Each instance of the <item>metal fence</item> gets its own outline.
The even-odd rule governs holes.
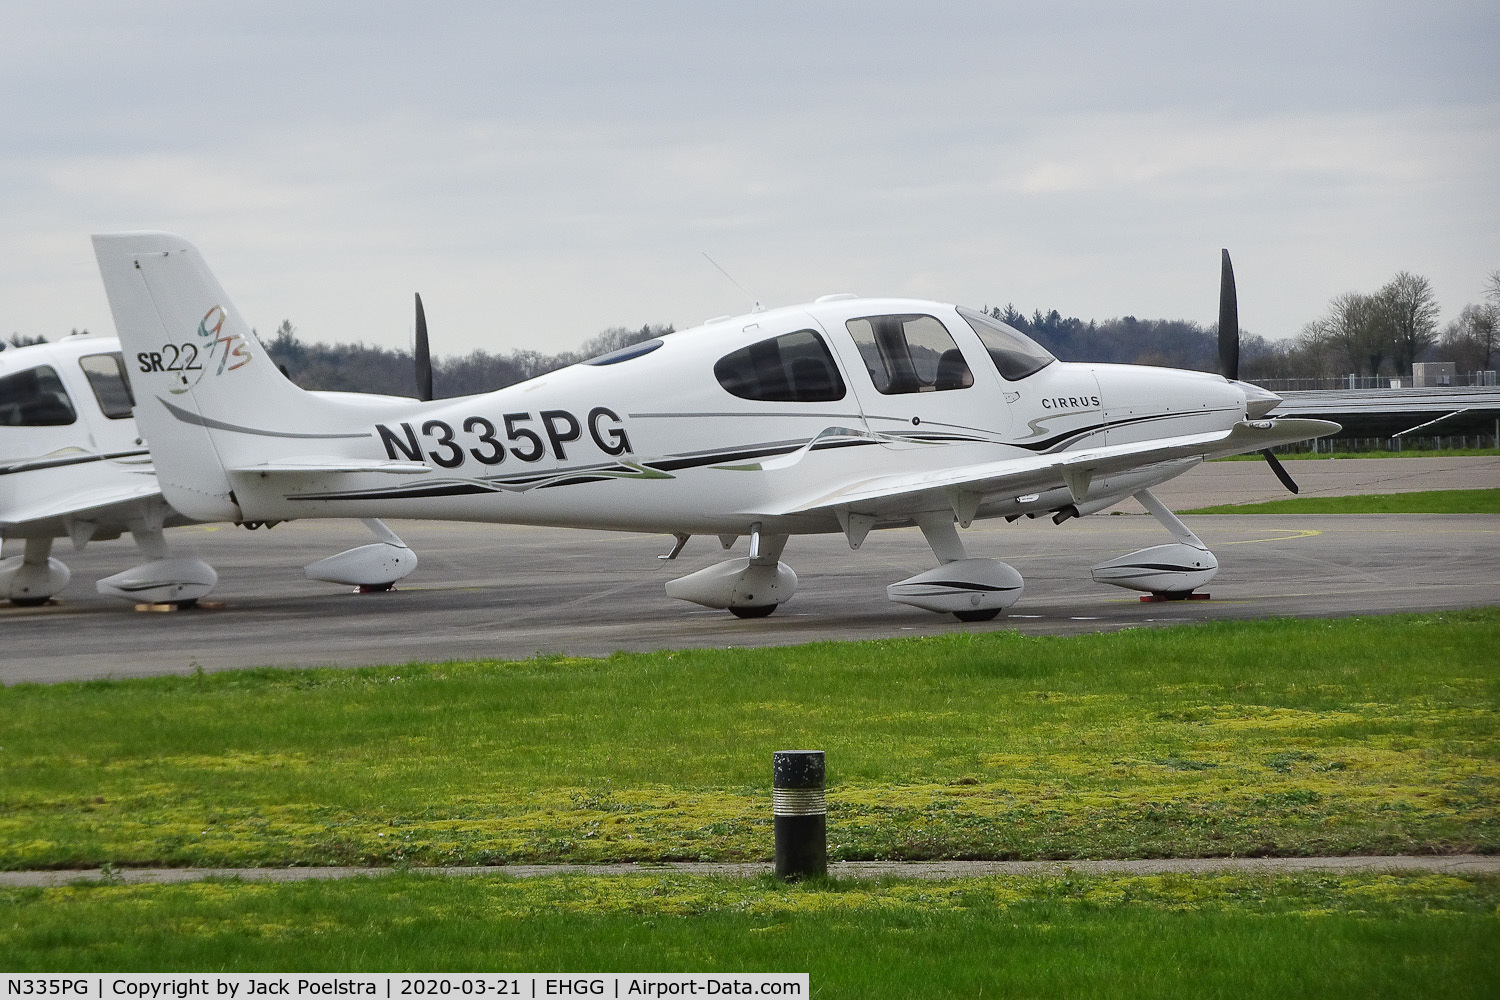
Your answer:
[[[1370,376],[1349,374],[1335,377],[1246,379],[1253,383],[1274,392],[1288,391],[1371,389],[1398,389],[1415,387],[1412,376]],[[1497,384],[1497,371],[1476,371],[1455,376],[1444,386],[1423,386],[1427,388],[1493,386]]]
[[[1379,437],[1327,438],[1278,447],[1272,450],[1279,454],[1312,454],[1389,452],[1403,454],[1414,454],[1461,449],[1500,449],[1500,437],[1492,434],[1468,434],[1464,435],[1439,435],[1427,437]]]

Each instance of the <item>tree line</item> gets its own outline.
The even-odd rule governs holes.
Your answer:
[[[410,395],[415,391],[415,358],[411,351],[368,346],[362,343],[328,345],[301,341],[291,321],[285,319],[265,345],[272,360],[297,384],[306,389]],[[500,355],[476,349],[465,355],[432,358],[434,397],[447,398],[491,391],[650,339],[668,335],[675,331],[671,325],[646,324],[638,329],[612,326],[584,342],[577,350],[548,355],[534,350],[517,350]]]
[[[1280,378],[1327,378],[1346,374],[1410,376],[1413,362],[1430,360],[1455,361],[1458,371],[1494,370],[1500,360],[1500,269],[1487,276],[1484,302],[1467,304],[1456,318],[1439,331],[1437,303],[1428,278],[1402,271],[1373,293],[1349,292],[1333,297],[1324,315],[1310,322],[1293,338],[1277,341],[1247,332],[1241,335],[1240,376],[1248,380]],[[1140,320],[1133,316],[1095,322],[1038,310],[1028,317],[1009,304],[987,312],[1032,337],[1062,360],[1138,364],[1212,371],[1218,370],[1217,323],[1205,326],[1189,320]]]
[[[1240,377],[1250,380],[1335,377],[1351,373],[1366,375],[1410,375],[1413,362],[1427,360],[1455,361],[1460,373],[1500,367],[1500,271],[1487,275],[1483,302],[1466,304],[1455,319],[1439,330],[1437,304],[1428,278],[1402,271],[1373,293],[1347,292],[1334,297],[1323,315],[1305,325],[1297,336],[1276,342],[1252,333],[1241,334]],[[1218,367],[1217,326],[1178,319],[1137,319],[1134,315],[1097,321],[1064,316],[1056,309],[1025,314],[1010,304],[985,310],[1033,338],[1062,360],[1150,365],[1212,371]],[[296,384],[308,389],[411,395],[415,390],[413,352],[354,343],[321,344],[303,341],[288,319],[264,342],[270,356]],[[611,327],[582,343],[577,350],[551,354],[526,349],[494,354],[481,350],[433,359],[434,395],[449,397],[492,391],[632,344],[674,333],[671,325],[646,324],[639,328]],[[11,334],[9,346],[45,343],[47,338]]]
[[[1500,268],[1487,275],[1483,302],[1466,304],[1457,317],[1440,330],[1438,326],[1438,307],[1428,278],[1402,271],[1373,293],[1347,292],[1334,297],[1323,315],[1307,324],[1296,336],[1272,345],[1271,355],[1262,357],[1252,377],[1315,378],[1354,374],[1375,376],[1411,374],[1414,361],[1454,361],[1459,373],[1495,369],[1500,361]]]
[[[1133,316],[1097,321],[1062,316],[1056,309],[1045,313],[1037,309],[1029,318],[1011,305],[987,309],[990,315],[1027,334],[1061,360],[1146,365],[1213,371],[1218,369],[1217,324],[1205,326],[1190,320],[1143,320]],[[1251,374],[1256,360],[1275,352],[1275,344],[1258,335],[1244,334],[1241,338],[1241,375]]]

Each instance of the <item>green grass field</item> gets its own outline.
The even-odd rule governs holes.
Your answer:
[[[1296,497],[1261,503],[1234,505],[1219,505],[1180,511],[1186,514],[1387,514],[1500,514],[1500,489],[1470,489],[1363,495],[1340,497]]]
[[[737,880],[673,875],[515,878],[396,875],[331,883],[253,884],[225,881],[169,886],[98,886],[0,891],[0,965],[11,971],[345,971],[807,971],[816,997],[1130,996],[1135,997],[1327,997],[1494,996],[1500,939],[1500,879],[1441,876],[1082,876],[914,881],[826,880],[784,887],[769,879]]]
[[[1382,618],[1234,623],[1071,637],[1025,637],[1009,631],[773,649],[698,651],[346,670],[258,671],[46,686],[20,685],[0,690],[0,868],[100,865],[477,864],[505,862],[768,859],[771,850],[768,780],[772,750],[815,747],[829,752],[830,852],[833,859],[1056,858],[1496,851],[1500,846],[1500,609]]]

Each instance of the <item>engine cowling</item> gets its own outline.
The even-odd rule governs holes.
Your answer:
[[[1218,561],[1210,550],[1179,542],[1145,548],[1098,564],[1090,568],[1094,581],[1133,590],[1159,594],[1186,594],[1205,584],[1217,574]]]
[[[1024,582],[1019,572],[1008,564],[992,558],[972,558],[953,561],[887,586],[888,600],[939,613],[963,613],[1002,610],[1014,604],[1022,595]]]

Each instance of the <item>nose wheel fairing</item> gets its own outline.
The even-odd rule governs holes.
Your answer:
[[[1147,593],[1163,599],[1181,599],[1193,596],[1196,589],[1207,584],[1218,572],[1218,559],[1189,528],[1147,489],[1133,495],[1178,541],[1145,548],[1095,565],[1090,570],[1095,581]]]

